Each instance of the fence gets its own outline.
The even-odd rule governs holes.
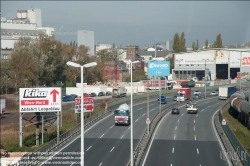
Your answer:
[[[237,159],[241,160],[242,164],[246,166],[250,166],[250,157],[237,138],[233,132],[228,125],[228,124],[224,125],[221,125],[227,136],[230,141],[236,152],[234,155],[231,154],[233,158],[230,159],[233,160]],[[228,111],[230,107],[230,103],[227,99],[227,101],[223,102],[220,107],[219,116],[219,121],[222,122],[223,117],[221,112]]]

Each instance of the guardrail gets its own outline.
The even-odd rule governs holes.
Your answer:
[[[228,125],[229,124],[223,125],[221,125],[221,122],[220,124],[227,136],[231,143],[233,147],[236,152],[236,153],[234,154],[238,156],[231,156],[231,161],[234,165],[238,165],[237,164],[237,162],[235,163],[235,157],[236,157],[241,161],[244,166],[250,166],[250,157],[237,138],[233,132]],[[230,107],[230,103],[228,100],[224,102],[220,105],[219,117],[219,121],[222,122],[223,117],[222,114],[224,111],[228,111]]]
[[[178,107],[182,106],[186,104],[186,102],[180,102],[182,103],[178,103],[174,104],[163,110],[161,111],[163,112],[159,113],[155,116],[150,124],[149,128],[150,128],[149,132],[148,134],[146,130],[142,138],[139,142],[138,145],[134,151],[134,161],[133,161],[135,166],[139,166],[143,163],[141,163],[145,156],[145,154],[146,150],[147,152],[148,146],[152,138],[152,136],[155,131],[155,129],[160,121],[166,114],[170,112],[172,108],[177,106]],[[203,97],[199,99],[191,100],[189,101],[197,101],[202,100],[207,98],[211,98],[215,96],[210,96],[208,97]]]
[[[60,135],[59,139],[59,143],[56,138],[45,144],[45,145],[33,152],[29,152],[23,156],[19,162],[13,165],[14,166],[18,165],[22,166],[31,165],[37,165],[42,163],[46,158],[50,154],[55,153],[59,150],[64,146],[77,137],[80,136],[80,131],[81,127],[80,124],[78,124],[68,131]],[[110,115],[120,104],[125,103],[130,101],[130,97],[125,97],[127,98],[119,98],[119,100],[116,100],[110,103],[109,104],[109,108],[108,110],[104,110],[84,120],[85,123],[84,128],[85,130],[95,124],[102,119]],[[133,101],[134,103],[145,102],[147,99],[147,93],[145,94],[137,95],[133,96]],[[162,90],[161,93],[163,95],[170,94],[174,94],[176,93],[176,89],[172,89],[174,90]],[[159,92],[160,91],[157,91],[149,93],[150,98],[154,97],[158,98]],[[204,89],[204,87],[199,87],[201,88],[194,88],[197,90]],[[214,87],[207,87],[207,92]]]

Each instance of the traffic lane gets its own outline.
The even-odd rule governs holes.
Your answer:
[[[179,118],[175,118],[178,116],[172,116],[168,115],[161,124],[157,132],[151,148],[145,165],[176,165],[218,165],[216,164],[223,165],[228,165],[225,161],[221,160],[219,151],[220,147],[218,141],[200,141],[196,140],[193,127],[188,127],[192,125],[191,122],[195,123],[193,120],[196,115],[192,116],[189,114],[183,113],[183,108],[181,108],[181,112]],[[177,122],[182,122],[182,123],[176,133],[176,141],[175,138],[175,131],[178,124]],[[200,105],[204,104],[207,101],[201,101]],[[181,161],[178,156],[186,156],[185,158],[181,157],[182,159]],[[196,156],[203,152],[202,157]],[[211,124],[211,118],[207,117],[205,118],[210,119]],[[190,158],[195,159],[190,161]],[[179,133],[185,133],[182,135]],[[205,149],[206,153],[203,153]],[[207,162],[203,162],[204,159]],[[210,101],[213,103],[215,101]],[[187,151],[187,149],[191,149]]]

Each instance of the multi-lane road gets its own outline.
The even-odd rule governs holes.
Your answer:
[[[227,165],[226,161],[220,160],[220,151],[222,151],[216,138],[214,132],[211,119],[213,114],[218,108],[220,102],[215,98],[197,102],[200,104],[200,110],[197,115],[195,114],[187,114],[185,108],[181,107],[181,115],[168,115],[164,118],[159,127],[154,138],[145,161],[145,165],[167,165],[171,166],[180,165],[203,165]],[[85,162],[85,166],[127,166],[130,160],[130,126],[114,126],[114,117],[112,115],[104,119],[94,126],[86,131],[84,135],[85,139],[84,147],[85,151],[84,158]],[[49,159],[43,164],[47,166],[52,165],[79,165],[80,159],[80,138],[78,138],[55,155],[51,155]],[[147,103],[142,103],[133,106],[134,136],[134,150],[146,129],[146,117]],[[159,113],[159,105],[156,99],[151,99],[150,104],[150,120]],[[162,105],[162,109],[173,103],[172,98],[168,98],[168,104]]]

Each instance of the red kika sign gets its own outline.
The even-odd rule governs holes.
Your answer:
[[[49,104],[49,100],[22,100],[21,102],[21,106],[25,106],[38,105],[48,105]]]
[[[242,61],[242,65],[250,65],[250,57],[243,57]]]

